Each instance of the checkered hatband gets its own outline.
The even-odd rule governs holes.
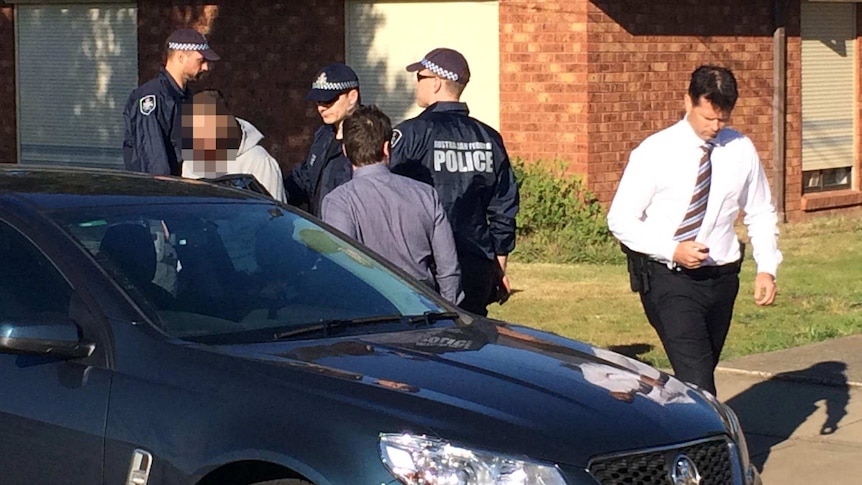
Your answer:
[[[447,70],[432,62],[424,58],[420,62],[424,67],[431,71],[438,76],[445,79],[453,81],[458,81],[459,75],[451,71]]]
[[[169,42],[168,47],[173,50],[192,51],[204,51],[210,49],[208,43],[187,43]]]

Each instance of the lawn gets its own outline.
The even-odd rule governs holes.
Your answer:
[[[728,359],[749,354],[792,347],[840,336],[862,333],[862,220],[846,218],[823,218],[811,222],[782,225],[779,244],[785,259],[778,273],[778,297],[772,307],[757,307],[753,301],[753,286],[755,266],[749,251],[741,275],[741,286],[729,335],[722,358]],[[663,367],[669,365],[659,341],[644,315],[637,295],[629,290],[626,270],[624,265],[556,264],[520,264],[514,255],[508,271],[515,291],[507,304],[490,306],[490,316],[538,328],[605,347],[611,347]]]

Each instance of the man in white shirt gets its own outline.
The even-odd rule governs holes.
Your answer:
[[[647,138],[632,152],[608,214],[609,227],[628,255],[632,289],[639,292],[647,318],[658,333],[677,377],[715,393],[714,372],[728,331],[739,286],[738,274],[744,253],[733,226],[741,209],[753,247],[757,270],[753,296],[758,305],[772,305],[776,294],[775,275],[782,257],[777,247],[777,219],[768,184],[756,150],[750,139],[726,126],[738,96],[736,81],[731,70],[706,64],[693,72],[685,99],[686,114],[683,120]]]

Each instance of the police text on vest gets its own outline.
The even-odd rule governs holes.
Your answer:
[[[462,172],[484,172],[493,173],[493,155],[491,142],[468,142],[434,141],[434,171],[439,172],[445,170],[451,173]]]

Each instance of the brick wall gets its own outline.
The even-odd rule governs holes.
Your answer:
[[[684,114],[683,99],[691,72],[699,65],[710,62],[734,69],[741,94],[731,123],[755,142],[770,180],[772,175],[773,0],[732,0],[705,5],[700,0],[655,0],[650,2],[610,0],[578,0],[538,2],[500,0],[501,99],[501,128],[511,155],[529,160],[561,158],[568,162],[569,171],[585,177],[589,186],[604,204],[611,200],[631,150],[648,135],[679,120]],[[798,27],[799,5],[792,1],[788,61],[788,147],[787,211],[798,211],[801,190],[799,124],[800,95]]]
[[[773,0],[730,0],[706,5],[698,0],[563,0],[553,1],[499,0],[501,129],[511,155],[531,161],[563,159],[571,173],[581,174],[602,202],[610,202],[630,151],[648,135],[677,121],[683,115],[683,98],[690,72],[700,63],[718,63],[734,69],[740,86],[740,99],[731,124],[754,140],[770,180],[772,176],[772,62]],[[153,77],[162,63],[164,37],[175,28],[190,25],[206,32],[223,61],[192,89],[221,88],[236,114],[254,123],[266,136],[263,145],[287,168],[302,160],[319,121],[313,106],[302,99],[318,67],[344,59],[344,2],[340,0],[309,0],[303,2],[252,0],[248,2],[183,2],[172,0],[139,0],[139,64],[141,82]],[[800,0],[789,0],[787,26],[786,214],[789,221],[804,218],[807,210],[827,203],[801,196],[801,75]],[[0,113],[0,161],[15,161],[16,147],[13,7],[0,7]],[[862,186],[862,172],[857,161],[855,188]],[[856,17],[862,32],[862,7]],[[862,96],[862,87],[857,87],[857,100]]]
[[[15,49],[13,19],[13,8],[9,6],[0,7],[0,111],[3,115],[0,119],[0,163],[15,163],[17,159],[16,93],[15,64]]]
[[[648,135],[681,119],[684,113],[684,98],[691,72],[699,65],[709,63],[727,66],[735,72],[741,96],[733,113],[731,125],[752,139],[763,161],[767,174],[771,179],[772,155],[772,24],[773,0],[731,0],[708,4],[695,0],[656,0],[645,2],[610,0],[592,0],[589,4],[588,41],[589,45],[588,164],[587,179],[590,187],[604,203],[612,198],[630,151]]]
[[[255,124],[266,137],[263,144],[285,169],[304,159],[314,131],[320,122],[313,105],[303,99],[318,69],[327,63],[344,61],[344,0],[307,0],[303,2],[254,0],[243,2],[188,2],[157,0],[138,0],[139,78],[142,83],[155,76],[163,62],[164,41],[172,30],[179,27],[194,27],[208,34],[213,47],[223,58],[207,76],[190,86],[193,90],[212,87],[222,91],[235,114]],[[0,114],[0,161],[15,161],[17,156],[15,94],[15,49],[12,6],[0,7]]]
[[[562,159],[568,162],[571,170],[582,173],[587,171],[587,80],[587,5],[585,0],[569,1],[547,1],[501,0],[499,5],[500,35],[500,108],[501,130],[511,157],[520,157],[529,161]]]
[[[234,114],[254,124],[266,137],[263,144],[284,168],[291,167],[305,158],[314,130],[321,124],[313,104],[304,101],[304,97],[318,69],[327,63],[344,61],[344,0],[269,1],[265,0],[202,2],[139,0],[139,69],[142,82],[155,76],[163,62],[163,47],[166,37],[174,28],[190,26],[207,33],[211,46],[222,58],[210,73],[190,87],[194,90],[205,88],[221,89]]]
[[[568,170],[585,178],[591,190],[606,204],[612,199],[630,151],[648,135],[679,120],[684,114],[683,100],[691,71],[701,64],[714,63],[734,69],[741,93],[730,124],[751,138],[759,151],[768,179],[773,180],[773,62],[774,0],[731,0],[709,4],[696,0],[578,0],[538,2],[500,0],[501,94],[501,128],[511,155],[531,161],[560,158],[568,162]],[[861,201],[862,171],[858,154],[852,190],[802,196],[801,144],[801,73],[800,0],[786,1],[787,73],[785,164],[785,217],[790,221],[806,219],[811,215],[844,211]],[[862,118],[862,84],[858,84],[855,99]],[[862,33],[862,7],[857,10],[857,28]],[[862,124],[857,124],[857,139],[862,141]],[[857,47],[862,53],[862,38],[857,38]],[[857,141],[857,153],[862,152],[862,142]],[[862,70],[862,55],[856,61]]]

